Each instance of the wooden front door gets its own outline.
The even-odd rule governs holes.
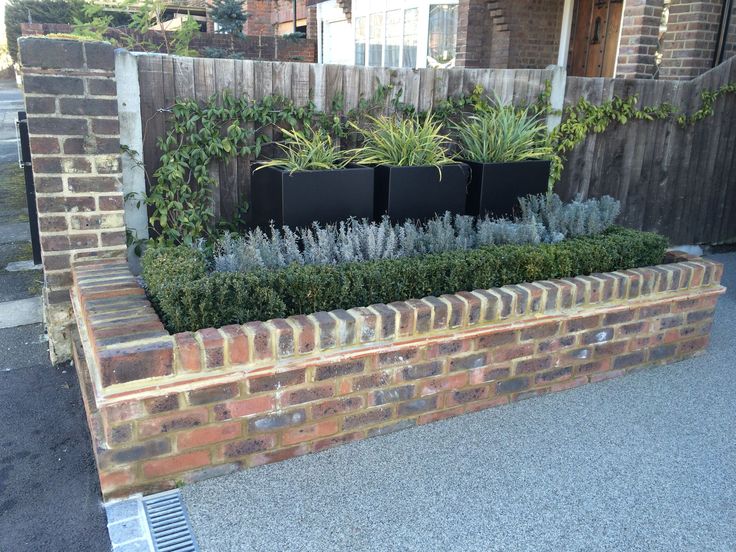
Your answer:
[[[613,77],[618,50],[619,37],[623,8],[623,0],[577,0],[575,11],[574,26],[572,31],[571,50],[569,58],[568,73],[574,76],[601,77]]]

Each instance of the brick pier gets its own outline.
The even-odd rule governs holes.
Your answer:
[[[19,47],[35,183],[45,281],[43,296],[52,360],[59,361],[71,357],[70,327],[72,315],[69,293],[72,282],[71,263],[92,253],[98,256],[124,257],[126,239],[123,207],[117,97],[112,46],[107,43],[25,37],[19,40]]]

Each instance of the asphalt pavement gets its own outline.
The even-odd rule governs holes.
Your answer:
[[[731,287],[719,305],[710,348],[703,355],[672,365],[647,369],[632,375],[343,446],[323,452],[192,484],[182,489],[196,536],[203,552],[330,551],[552,551],[733,552],[736,548],[736,383],[734,373],[736,353],[736,253],[712,257],[725,263],[725,284]]]

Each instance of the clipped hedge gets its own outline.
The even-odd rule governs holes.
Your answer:
[[[491,246],[409,258],[331,265],[292,265],[286,268],[238,273],[207,273],[206,260],[202,253],[186,247],[148,249],[143,260],[143,275],[149,293],[169,330],[177,332],[315,312],[354,307],[534,281],[613,271],[657,264],[662,261],[667,243],[665,238],[656,234],[620,228],[613,228],[599,235],[569,239],[555,244]]]

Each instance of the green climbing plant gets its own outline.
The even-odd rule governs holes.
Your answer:
[[[372,98],[360,97],[357,107],[346,111],[342,94],[335,95],[325,111],[318,110],[312,101],[300,106],[286,97],[273,95],[257,100],[234,96],[228,92],[210,97],[207,101],[181,100],[165,111],[170,115],[169,131],[157,141],[162,151],[160,166],[152,176],[146,203],[152,208],[150,221],[156,241],[168,244],[192,244],[200,238],[208,240],[216,235],[224,223],[229,230],[238,227],[238,220],[217,224],[213,212],[211,191],[219,184],[208,171],[212,163],[240,157],[254,159],[281,141],[283,132],[308,128],[327,133],[339,148],[348,149],[360,145],[360,133],[355,129],[366,125],[369,119],[386,111],[395,113],[397,117],[423,120],[428,116],[444,128],[449,129],[467,115],[493,109],[494,100],[486,95],[482,87],[476,86],[468,95],[444,100],[435,105],[431,113],[419,111],[413,104],[404,101],[402,90],[378,83]],[[633,120],[655,121],[672,119],[685,128],[712,115],[715,102],[724,95],[736,93],[736,81],[712,91],[701,91],[701,106],[692,113],[681,113],[671,104],[638,107],[638,97],[613,98],[597,106],[582,98],[557,113],[550,104],[551,83],[547,82],[534,104],[518,106],[537,116],[559,114],[563,120],[548,136],[552,162],[551,186],[560,179],[567,155],[590,134],[603,132],[613,124],[626,124]],[[242,214],[247,205],[240,205],[237,210]]]

